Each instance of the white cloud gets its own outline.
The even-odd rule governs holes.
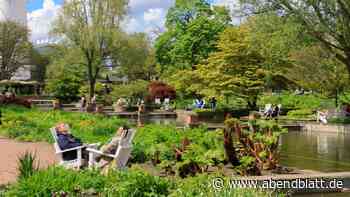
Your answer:
[[[145,13],[144,11],[144,21],[146,22],[150,22],[150,23],[162,21],[164,16],[163,11],[163,9],[161,8],[150,8],[152,9],[148,9]]]
[[[122,25],[123,29],[127,32],[130,33],[137,32],[141,32],[143,29],[143,24],[139,23],[141,22],[135,18],[131,17],[129,17]]]
[[[135,32],[145,32],[149,33],[154,29],[163,27],[167,10],[174,4],[175,0],[130,0],[129,5],[129,15],[123,23],[123,27],[126,31],[130,33]],[[55,4],[54,0],[44,0],[43,4],[43,8],[30,12],[27,16],[28,22],[28,26],[31,30],[32,34],[32,40],[47,39],[47,38],[52,26],[52,22],[56,19],[58,12],[62,5]]]
[[[58,12],[61,6],[56,4],[53,0],[44,0],[43,4],[43,8],[36,10],[33,11],[27,14],[28,24],[28,26],[31,31],[32,37],[31,35],[33,41],[40,39],[42,39],[47,38],[52,26],[52,22],[56,19],[57,15]]]

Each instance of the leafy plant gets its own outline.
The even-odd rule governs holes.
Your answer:
[[[33,154],[29,152],[26,152],[25,154],[18,158],[18,166],[19,176],[18,174],[19,179],[23,179],[27,178],[31,176],[39,170],[39,168],[36,163],[36,156]]]
[[[250,120],[247,125],[241,125],[239,121],[234,119],[229,119],[225,121],[226,127],[234,130],[236,134],[240,149],[238,153],[240,162],[239,172],[244,173],[257,175],[261,175],[261,170],[266,169],[270,170],[276,168],[278,163],[279,158],[278,149],[278,141],[280,136],[288,130],[284,129],[274,121],[258,120]]]

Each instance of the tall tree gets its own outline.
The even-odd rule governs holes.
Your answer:
[[[251,41],[249,35],[249,30],[245,25],[240,27],[228,27],[221,35],[218,44],[218,51],[211,54],[207,60],[206,64],[198,65],[197,69],[193,71],[189,71],[187,70],[178,72],[174,78],[178,78],[178,81],[174,80],[176,87],[184,88],[189,92],[196,92],[196,93],[208,96],[217,96],[222,98],[228,96],[237,96],[243,99],[247,102],[248,108],[255,109],[258,96],[263,88],[264,82],[263,80],[265,72],[262,67],[264,60],[261,56],[255,49],[251,47]],[[184,83],[182,80],[185,78]]]
[[[281,15],[292,15],[296,17],[301,24],[305,26],[309,34],[320,41],[330,52],[334,54],[337,59],[346,65],[350,75],[350,1],[346,0],[300,0],[296,1],[286,0],[241,0],[244,6],[246,11],[250,14],[260,13],[269,10],[277,11]]]
[[[44,82],[45,80],[46,71],[47,67],[50,62],[48,55],[43,52],[39,51],[40,50],[33,49],[31,52],[31,65],[35,65],[34,66],[32,69],[32,79],[37,81],[40,82]]]
[[[167,31],[158,37],[155,44],[157,62],[162,66],[162,71],[167,70],[171,73],[175,70],[180,69],[195,69],[196,65],[207,58],[211,52],[216,51],[216,43],[219,37],[219,35],[229,23],[231,19],[227,10],[221,7],[212,7],[204,0],[177,0],[174,7],[170,8],[167,15],[166,22]]]
[[[126,13],[127,9],[128,0],[72,0],[65,4],[55,26],[54,32],[64,37],[67,41],[69,47],[80,51],[83,56],[83,60],[81,63],[85,66],[88,80],[89,82],[89,93],[91,99],[94,96],[96,80],[101,70],[105,68],[107,60],[111,54],[111,48],[114,39],[116,39],[119,35],[120,25]]]
[[[124,35],[121,40],[115,40],[113,46],[117,47],[113,50],[112,57],[113,65],[118,66],[118,69],[115,69],[116,73],[120,78],[125,76],[131,81],[139,79],[146,80],[151,80],[151,78],[157,74],[156,69],[156,65],[154,57],[154,50],[148,37],[146,33],[136,33],[129,35]]]
[[[9,21],[0,22],[0,80],[10,79],[20,66],[21,67],[27,61],[32,48],[32,46],[28,39],[29,35],[29,30],[24,26],[15,22]]]
[[[245,23],[249,28],[253,47],[257,49],[264,58],[264,62],[263,65],[266,72],[265,79],[265,88],[268,90],[278,89],[281,87],[286,87],[287,84],[282,84],[278,81],[283,78],[287,83],[289,78],[287,70],[293,65],[289,58],[290,52],[297,51],[318,42],[307,34],[303,25],[299,24],[294,16],[280,16],[272,12],[268,12],[255,16],[249,17]]]

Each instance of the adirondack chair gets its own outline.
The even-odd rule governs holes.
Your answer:
[[[124,168],[126,165],[130,157],[132,148],[132,141],[135,135],[136,131],[137,130],[131,129],[129,129],[129,131],[127,135],[122,137],[119,142],[119,144],[117,150],[115,154],[108,154],[94,148],[86,148],[89,153],[89,168],[93,168],[97,164],[95,160],[96,156],[103,156],[108,157],[115,160],[116,162],[116,167],[119,168]]]
[[[51,128],[50,130],[53,137],[54,138],[54,142],[55,154],[58,155],[59,161],[59,165],[61,165],[67,168],[80,169],[84,162],[84,159],[82,159],[82,150],[83,148],[92,147],[97,147],[98,144],[96,144],[84,145],[73,148],[63,150],[59,147],[58,143],[58,139],[57,135],[56,130],[55,128]],[[64,160],[63,157],[63,153],[68,152],[70,151],[77,151],[77,159],[71,160]]]
[[[155,104],[160,105],[161,103],[161,99],[160,98],[156,98],[155,100]]]

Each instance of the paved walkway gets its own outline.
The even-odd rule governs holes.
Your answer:
[[[12,140],[0,137],[0,185],[11,183],[16,181],[17,173],[17,163],[18,157],[25,153],[27,151],[31,152],[36,154],[38,160],[41,168],[44,168],[55,163],[56,159],[53,146],[47,143],[41,143],[43,142],[35,143],[29,143],[19,142]]]

